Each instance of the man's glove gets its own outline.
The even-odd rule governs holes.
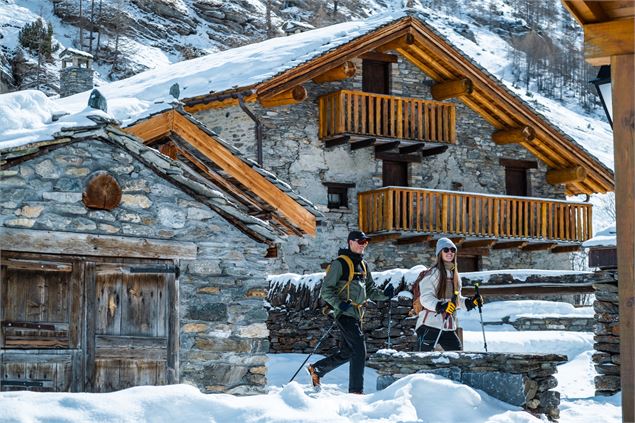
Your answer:
[[[454,303],[450,301],[447,301],[443,302],[439,301],[436,305],[436,312],[438,313],[442,313],[442,312],[446,313],[453,314],[456,309],[456,307]]]
[[[351,308],[351,303],[349,302],[343,301],[338,305],[339,309],[343,312]]]
[[[383,293],[389,299],[393,297],[394,295],[394,287],[390,284],[388,284],[384,290]]]
[[[469,297],[465,300],[467,310],[469,311],[477,307],[482,307],[483,303],[483,299],[482,296],[478,295],[473,295],[475,296]]]

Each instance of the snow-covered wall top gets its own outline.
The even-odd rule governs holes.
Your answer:
[[[492,76],[502,81],[504,85],[596,157],[609,168],[613,167],[611,127],[601,121],[581,114],[574,106],[565,106],[536,94],[529,94],[515,88],[506,78],[511,78],[512,63],[499,55],[507,46],[502,39],[483,27],[474,28],[474,42],[457,32],[456,28],[466,24],[460,19],[426,9],[416,11],[402,10],[379,14],[364,20],[347,22],[284,37],[275,38],[143,72],[130,78],[104,85],[98,88],[108,101],[108,113],[126,126],[159,111],[173,107],[173,99],[169,94],[170,88],[175,82],[180,85],[180,98],[188,98],[258,84],[379,28],[410,15],[415,17],[437,32]],[[35,135],[32,128],[20,122],[21,117],[28,121],[28,108],[24,107],[19,115],[13,118],[15,128],[9,133],[3,130],[0,134],[0,143],[7,141],[26,143],[39,140],[48,135],[43,131]],[[73,115],[84,113],[90,92],[84,92],[54,101],[55,108]],[[48,138],[58,129],[54,125],[49,128]],[[6,107],[0,99],[0,108]],[[73,118],[67,117],[69,125]],[[52,123],[50,118],[45,124]]]
[[[585,248],[600,247],[616,247],[616,238],[617,232],[616,227],[617,226],[613,225],[608,227],[601,231],[597,232],[594,237],[586,241],[581,246]]]

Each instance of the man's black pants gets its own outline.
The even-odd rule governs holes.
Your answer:
[[[340,331],[339,351],[334,354],[316,362],[313,366],[318,376],[322,377],[332,370],[347,362],[350,362],[349,375],[349,393],[363,393],[363,381],[366,356],[366,347],[363,333],[359,321],[352,317],[342,315],[335,321]]]
[[[439,335],[439,329],[423,325],[416,330],[417,335],[419,351],[433,351],[434,343]],[[443,331],[439,337],[438,344],[441,345],[444,351],[457,351],[461,350],[461,343],[455,331]]]

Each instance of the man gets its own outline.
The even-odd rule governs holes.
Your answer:
[[[348,236],[348,248],[339,250],[337,259],[332,262],[328,269],[321,288],[321,298],[333,308],[335,321],[340,331],[339,351],[307,367],[312,379],[313,386],[318,390],[320,386],[320,379],[329,372],[345,363],[350,361],[349,378],[349,393],[363,394],[363,378],[366,356],[366,347],[361,325],[362,323],[365,305],[368,299],[377,300],[388,300],[394,295],[394,289],[393,285],[388,285],[382,294],[375,285],[371,274],[363,258],[364,251],[370,239],[361,231],[351,231]]]

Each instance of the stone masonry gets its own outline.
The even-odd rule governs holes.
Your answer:
[[[266,354],[269,350],[268,331],[266,325],[267,313],[263,305],[269,262],[264,258],[267,246],[254,241],[206,206],[162,178],[131,156],[128,152],[100,140],[90,139],[64,145],[0,171],[0,187],[2,194],[0,205],[0,226],[9,227],[194,242],[199,247],[196,260],[180,260],[180,382],[196,385],[204,392],[223,392],[246,394],[263,392],[266,384]],[[86,178],[98,170],[105,170],[115,177],[122,189],[122,203],[111,211],[87,209],[82,202],[82,192]]]
[[[612,395],[620,391],[620,349],[619,298],[617,280],[611,282],[593,284],[596,299],[593,305],[595,312],[596,323],[594,328],[595,352],[592,358],[599,376],[595,376],[595,383],[596,395]]]
[[[518,354],[454,352],[407,353],[390,350],[382,350],[370,357],[368,366],[378,371],[377,389],[382,389],[399,379],[410,374],[421,373],[432,373],[481,390],[494,397],[510,404],[522,407],[532,414],[545,414],[551,421],[559,418],[560,393],[551,389],[557,387],[557,379],[553,376],[557,371],[557,366],[567,361],[566,355],[552,354]]]
[[[358,70],[356,76],[347,80],[320,84],[305,83],[309,98],[298,104],[267,109],[256,103],[247,104],[264,126],[264,167],[290,183],[293,189],[321,208],[325,216],[317,230],[316,238],[296,238],[284,244],[280,272],[311,273],[319,270],[321,265],[333,259],[339,248],[344,246],[347,232],[357,226],[357,193],[380,188],[382,184],[382,160],[375,160],[373,148],[366,148],[353,151],[346,145],[326,149],[318,137],[319,112],[317,102],[318,96],[342,89],[362,90],[361,60],[355,60]],[[457,104],[457,145],[451,145],[444,154],[423,158],[423,162],[409,164],[408,175],[409,185],[414,187],[494,194],[505,194],[505,169],[498,161],[504,158],[538,161],[538,168],[528,170],[532,196],[553,199],[565,199],[563,188],[545,183],[546,165],[539,161],[523,148],[515,145],[497,146],[491,141],[493,127],[459,101],[450,100]],[[247,156],[255,159],[256,151],[253,121],[238,107],[200,111],[195,116]],[[367,259],[375,269],[408,268],[418,264],[430,265],[434,258],[433,248],[428,244],[416,244],[397,246],[389,242],[378,242],[367,247]],[[482,269],[517,268],[535,268],[570,269],[568,254],[554,254],[546,252],[524,252],[517,250],[492,250],[489,255],[482,256]],[[392,90],[393,95],[430,99],[431,80],[412,64],[400,57],[398,63],[393,65]],[[329,182],[352,183],[355,187],[348,190],[349,208],[345,210],[327,210],[327,188],[322,184]]]

